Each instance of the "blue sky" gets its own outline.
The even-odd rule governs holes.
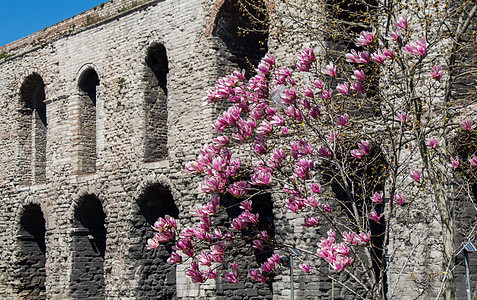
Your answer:
[[[62,20],[73,16],[107,1],[108,0],[0,0],[0,46],[7,44],[58,22]]]

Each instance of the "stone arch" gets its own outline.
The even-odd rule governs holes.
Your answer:
[[[46,156],[47,134],[47,122],[45,85],[41,76],[37,73],[32,73],[24,78],[19,90],[19,95],[20,103],[18,118],[18,156],[20,180],[23,185],[43,183],[46,181]]]
[[[78,118],[79,136],[77,136],[76,140],[78,152],[78,169],[80,173],[94,173],[96,170],[96,160],[97,156],[96,147],[96,118],[97,114],[96,110],[97,92],[97,88],[100,84],[100,80],[98,74],[93,66],[89,65],[85,65],[82,69],[77,81],[78,99]]]
[[[252,213],[259,214],[259,220],[255,228],[242,231],[243,241],[235,240],[236,245],[232,251],[232,255],[238,259],[234,260],[239,264],[239,270],[247,270],[251,268],[257,268],[273,254],[274,249],[273,245],[265,245],[264,250],[250,250],[252,241],[257,232],[255,231],[267,231],[268,235],[273,239],[275,235],[275,220],[273,200],[272,195],[266,191],[262,191],[262,193],[251,197],[252,205]],[[236,298],[247,299],[255,299],[259,296],[262,299],[273,299],[273,282],[271,281],[266,284],[259,283],[253,280],[245,273],[239,275],[246,279],[247,295],[242,294],[239,286],[225,281],[221,278],[217,278],[217,296],[222,296],[228,299]],[[226,227],[230,227],[232,220],[240,215],[243,211],[238,204],[245,199],[238,199],[228,193],[221,195],[220,199],[221,205],[225,207],[225,215],[218,216],[219,222],[223,223]]]
[[[72,268],[70,277],[71,295],[73,298],[104,299],[104,261],[106,249],[106,239],[107,233],[105,225],[106,213],[105,215],[101,201],[94,194],[88,194],[81,197],[74,211],[74,217],[72,226],[71,249],[71,258]]]
[[[45,288],[46,276],[45,264],[46,260],[46,244],[45,240],[46,224],[40,205],[31,203],[23,205],[19,218],[19,225],[17,238],[18,248],[16,263],[14,270],[14,275],[15,281],[19,283],[16,287],[18,296],[23,299],[46,299],[46,292]]]
[[[249,77],[261,58],[268,52],[269,15],[271,8],[271,4],[267,1],[262,1],[222,0],[217,2],[213,9],[213,25],[208,28],[207,33],[217,38],[218,46],[225,50],[228,64],[234,68],[245,69]]]
[[[136,297],[139,299],[150,299],[154,298],[167,299],[176,299],[176,267],[167,263],[167,259],[172,251],[171,245],[166,245],[154,250],[147,249],[146,246],[147,239],[152,237],[154,233],[151,227],[158,218],[168,215],[178,219],[179,212],[171,192],[168,188],[161,184],[155,183],[147,186],[142,192],[141,196],[137,199],[136,206],[137,212],[132,219],[132,245],[129,250],[129,255],[131,259],[137,266],[136,274],[138,282],[138,286],[136,290]]]
[[[169,72],[169,66],[166,47],[163,44],[155,42],[149,46],[146,53],[144,78],[145,88],[144,95],[145,99],[145,147],[144,158],[145,162],[151,162],[161,160],[167,158],[167,118],[168,114],[167,109],[167,98],[168,92],[167,85],[167,76]]]

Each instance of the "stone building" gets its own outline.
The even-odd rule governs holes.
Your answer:
[[[0,194],[2,198],[0,218],[1,259],[0,264],[0,298],[8,299],[226,299],[288,299],[290,279],[285,275],[277,277],[274,283],[268,286],[248,283],[236,286],[219,281],[200,287],[187,279],[180,268],[176,269],[165,262],[169,248],[154,252],[145,249],[145,242],[151,234],[150,227],[158,217],[168,214],[188,222],[190,208],[204,197],[197,190],[197,180],[183,173],[184,163],[195,158],[203,143],[214,136],[210,125],[216,113],[214,109],[202,106],[202,96],[219,76],[225,75],[234,67],[246,66],[245,56],[257,61],[267,50],[267,27],[262,28],[263,34],[245,37],[237,36],[233,29],[244,22],[234,0],[190,0],[186,1],[142,0],[111,0],[94,8],[0,48],[0,121],[3,125],[0,129]],[[300,298],[319,299],[328,296],[333,284],[329,278],[309,280],[299,276],[296,280],[295,291]],[[274,214],[272,197],[264,197],[260,203],[262,211],[278,222],[289,216]],[[270,9],[272,5],[265,0],[262,5]]]

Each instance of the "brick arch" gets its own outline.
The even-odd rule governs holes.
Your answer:
[[[80,92],[79,83],[80,80],[82,75],[87,71],[91,69],[95,71],[99,78],[101,84],[101,78],[104,78],[103,73],[103,72],[99,66],[93,63],[84,63],[78,70],[75,75],[73,82],[73,90],[77,92]]]
[[[16,81],[15,90],[15,95],[16,101],[18,105],[21,105],[21,88],[26,79],[30,76],[34,74],[36,74],[41,77],[44,84],[45,94],[45,99],[49,99],[49,91],[48,87],[49,81],[44,79],[48,78],[44,72],[40,69],[36,67],[30,67],[32,68],[27,68],[19,77]]]
[[[226,0],[216,0],[212,6],[210,10],[210,17],[207,22],[205,32],[205,36],[208,37],[212,36],[212,32],[214,31],[215,27],[216,19],[219,12]],[[270,17],[274,11],[275,10],[273,1],[269,0],[264,0],[262,1],[265,5],[269,16]]]

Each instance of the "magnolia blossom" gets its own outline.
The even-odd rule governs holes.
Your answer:
[[[408,124],[406,123],[410,120],[409,119],[408,115],[407,115],[403,113],[398,113],[397,115],[397,119],[403,124]]]
[[[361,32],[358,38],[355,39],[355,42],[356,46],[366,46],[370,44],[374,41],[376,33],[376,29],[374,28],[371,32],[365,31],[361,31]]]
[[[306,264],[300,264],[300,268],[306,273],[309,274],[311,272],[312,268],[310,265]]]
[[[304,223],[302,224],[301,225],[305,227],[313,227],[318,225],[319,223],[317,218],[315,217],[306,217]]]
[[[428,72],[428,76],[431,78],[437,80],[435,81],[440,81],[443,75],[442,67],[439,65],[437,65],[433,67],[431,71]]]
[[[440,140],[434,137],[430,137],[428,141],[426,143],[430,148],[435,149],[439,146],[439,144]]]
[[[352,89],[358,92],[359,93],[364,93],[364,88],[363,84],[359,81],[355,81],[357,82],[352,83],[351,88]]]
[[[344,95],[348,95],[350,91],[349,86],[350,85],[346,82],[342,84],[338,84],[336,88],[336,89],[340,94]]]
[[[397,21],[394,25],[405,30],[405,28],[406,30],[409,24],[409,20],[404,16],[399,16],[401,17],[398,17]]]
[[[326,68],[321,70],[322,74],[327,75],[333,77],[335,77],[336,73],[336,66],[331,62],[325,67]]]
[[[381,193],[375,192],[375,193],[371,199],[372,202],[377,204],[382,203],[383,200],[382,195]]]
[[[381,219],[383,216],[383,214],[378,215],[378,213],[373,209],[369,215],[369,219],[370,219],[378,223],[379,223]]]
[[[346,113],[340,116],[337,116],[336,119],[335,124],[339,126],[346,126],[349,118],[349,115]]]
[[[427,54],[427,42],[425,38],[424,36],[422,39],[414,42],[409,42],[403,49],[403,51],[405,51],[413,55],[420,56],[426,56]]]
[[[394,195],[393,200],[394,203],[399,205],[403,205],[406,197],[405,196],[400,194],[401,193],[396,193],[398,194]]]
[[[298,71],[309,71],[311,65],[316,59],[315,57],[313,48],[306,48],[301,52],[301,56],[299,60],[296,65]]]
[[[355,70],[352,76],[352,78],[356,81],[365,81],[366,79],[364,72],[362,70],[356,69],[358,70]]]
[[[470,160],[471,165],[473,166],[477,166],[477,156],[475,155],[473,155],[473,156]]]
[[[370,61],[370,55],[368,51],[360,52],[354,51],[356,50],[351,50],[351,53],[348,53],[345,55],[347,62],[362,64],[368,64]]]
[[[420,183],[421,175],[420,171],[416,170],[412,170],[414,171],[411,171],[410,178],[416,182]]]
[[[447,165],[451,168],[455,169],[459,167],[460,163],[459,156],[454,157],[456,158],[451,157],[451,162]]]
[[[397,42],[400,38],[400,31],[399,29],[395,31],[390,31],[387,36],[386,39],[388,39],[390,41]]]
[[[466,131],[470,131],[472,130],[472,126],[473,122],[472,119],[467,119],[465,120],[461,122],[460,121],[460,126]]]

